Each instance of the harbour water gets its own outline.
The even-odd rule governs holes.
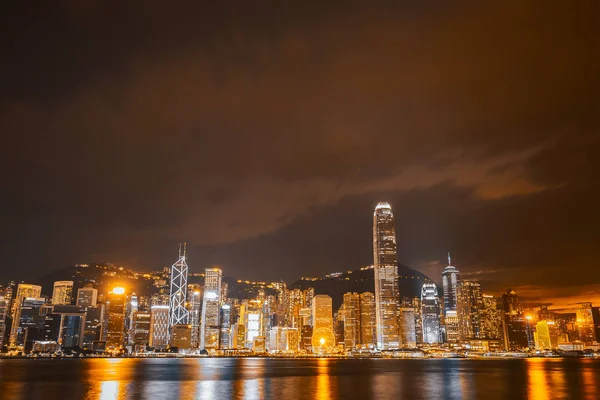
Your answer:
[[[62,359],[58,360],[0,359],[0,399],[12,400],[23,399],[67,400],[72,399],[304,399],[332,400],[347,399],[570,399],[600,399],[600,360],[577,358],[550,359],[536,358],[499,360],[437,359],[404,360],[400,359],[281,359],[257,358],[147,359],[115,358],[111,359]]]

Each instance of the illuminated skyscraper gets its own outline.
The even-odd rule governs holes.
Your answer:
[[[381,202],[376,206],[373,219],[373,241],[374,263],[375,294],[377,329],[377,345],[381,350],[400,348],[398,319],[399,320],[399,308],[398,274],[395,226],[392,210],[388,203]]]
[[[480,321],[481,325],[481,337],[488,339],[502,339],[502,311],[498,307],[496,299],[492,295],[482,294],[482,302],[481,317]]]
[[[186,245],[184,242],[183,247],[183,252],[180,244],[179,259],[171,266],[170,287],[170,316],[169,323],[171,327],[175,325],[188,323],[188,312],[186,308],[187,290],[188,267],[185,260],[186,256]]]
[[[22,283],[18,285],[16,295],[14,296],[14,300],[11,307],[12,307],[11,315],[13,319],[12,322],[10,338],[10,345],[15,347],[17,330],[19,325],[19,321],[20,315],[19,316],[20,308],[24,299],[29,297],[34,298],[40,298],[42,289],[41,286]]]
[[[85,287],[78,289],[76,303],[78,306],[82,306],[86,307],[91,306],[97,306],[97,300],[98,292],[96,288],[90,287]]]
[[[151,314],[147,312],[136,311],[133,316],[133,328],[132,343],[134,351],[144,351],[149,344],[150,340]]]
[[[216,349],[219,347],[220,327],[220,314],[221,298],[222,272],[220,268],[207,268],[205,271],[205,283],[202,308],[201,323],[200,349]]]
[[[376,314],[375,297],[373,293],[369,292],[360,293],[360,318],[361,336],[360,343],[365,346],[371,348],[375,347],[377,344],[377,335]]]
[[[448,265],[442,273],[443,299],[444,297],[444,313],[447,311],[452,311],[456,310],[457,302],[457,291],[458,277],[459,271],[452,265],[451,260],[450,253],[448,253]]]
[[[42,339],[44,330],[45,318],[44,312],[42,312],[46,302],[45,298],[26,297],[22,301],[15,315],[16,325],[15,340],[14,345],[18,348],[22,348],[26,346],[26,342],[31,342],[28,344],[32,345],[33,341]]]
[[[453,310],[447,310],[445,315],[446,341],[449,343],[457,343],[459,340],[459,321],[457,311]]]
[[[535,340],[535,347],[537,350],[556,349],[558,342],[558,330],[556,329],[555,322],[551,321],[543,320],[536,323]]]
[[[313,352],[318,353],[327,353],[335,346],[335,337],[333,331],[333,321],[332,300],[330,296],[326,295],[316,295],[313,299],[313,335],[312,344]]]
[[[169,323],[170,307],[167,305],[156,304],[151,306],[150,335],[149,341],[152,348],[164,350],[167,346],[169,342]]]
[[[480,282],[465,280],[460,283],[457,288],[457,302],[456,307],[459,323],[459,339],[464,340],[469,339],[482,338],[481,325],[480,321],[481,315],[481,311],[483,307]]]
[[[52,298],[52,305],[70,305],[72,300],[73,284],[75,283],[72,281],[55,281],[54,284]]]
[[[576,317],[577,331],[579,340],[587,344],[591,344],[596,341],[596,337],[593,316],[592,307],[592,303],[581,303],[579,308],[576,309]]]
[[[361,339],[360,338],[361,329],[360,324],[360,297],[358,293],[347,293],[343,295],[344,317],[344,342],[346,350],[356,348],[360,343]]]
[[[0,295],[0,347],[1,349],[4,344],[4,339],[6,331],[6,317],[8,313],[8,311],[9,303],[7,299],[4,295]]]
[[[414,307],[402,307],[400,310],[401,315],[400,320],[400,330],[401,342],[403,346],[410,348],[416,347],[416,337],[415,320]]]
[[[529,347],[528,324],[520,306],[518,295],[512,289],[508,289],[507,291],[503,296],[503,336],[505,344],[505,348],[508,350],[519,350]]]
[[[117,350],[124,345],[126,300],[126,296],[124,288],[120,287],[116,287],[107,295],[106,306],[106,336],[106,350]]]
[[[191,346],[195,349],[199,347],[200,341],[201,308],[202,300],[200,287],[196,285],[192,286],[188,293],[189,315],[189,323],[192,327]]]
[[[440,332],[440,308],[438,294],[436,285],[433,283],[424,283],[422,288],[421,299],[421,314],[422,322],[423,342],[431,344],[434,343],[438,343],[441,341]]]

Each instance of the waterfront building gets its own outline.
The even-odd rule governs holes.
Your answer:
[[[78,289],[77,296],[76,305],[85,307],[92,306],[96,306],[97,304],[98,290],[92,287],[84,287]]]
[[[151,320],[151,313],[148,312],[136,311],[133,316],[133,331],[132,340],[133,350],[137,352],[141,351],[145,351],[150,342]]]
[[[176,348],[180,351],[183,350],[187,350],[191,348],[191,335],[192,329],[191,325],[187,324],[179,324],[171,326],[170,347]]]
[[[360,344],[369,348],[374,348],[377,344],[377,327],[376,316],[375,295],[370,292],[365,292],[360,295]]]
[[[592,307],[592,303],[581,303],[579,307],[576,310],[576,319],[578,339],[586,345],[590,345],[596,341],[596,336],[593,315]]]
[[[224,303],[221,308],[221,314],[220,337],[220,349],[227,349],[231,347],[231,329],[232,311],[232,307],[230,303]]]
[[[201,289],[199,285],[189,285],[188,288],[188,316],[189,314],[188,321],[192,328],[191,339],[191,346],[195,349],[199,347],[200,343],[200,334],[201,312],[202,300]]]
[[[439,343],[441,342],[440,331],[440,308],[438,294],[436,285],[433,283],[424,283],[422,287],[421,300],[421,316],[422,320],[423,342],[428,344]]]
[[[8,313],[9,305],[9,301],[4,295],[0,295],[0,350],[4,344],[4,339],[6,332],[6,318]]]
[[[394,218],[391,206],[387,203],[381,202],[376,206],[373,218],[373,244],[376,313],[377,329],[377,347],[382,350],[400,348],[398,320],[399,314],[398,272],[396,239]]]
[[[450,253],[448,253],[448,265],[442,273],[442,286],[443,290],[444,310],[444,314],[448,311],[455,311],[457,306],[457,294],[458,276],[459,272],[452,264]]]
[[[502,339],[502,310],[498,308],[498,306],[496,298],[490,295],[482,294],[482,303],[480,323],[481,337],[488,339]]]
[[[530,344],[530,334],[531,330],[520,305],[518,295],[512,289],[508,289],[506,293],[503,296],[503,331],[504,345],[506,350],[513,351],[528,348]]]
[[[445,324],[446,342],[453,344],[458,343],[460,339],[459,318],[456,310],[447,310],[444,320]]]
[[[83,343],[82,347],[85,349],[91,349],[96,350],[97,347],[102,338],[102,333],[103,325],[105,318],[104,316],[105,304],[98,304],[96,305],[89,305],[85,307],[86,311],[84,332],[83,335]]]
[[[220,312],[222,289],[222,272],[220,268],[207,268],[205,271],[205,283],[202,308],[201,321],[200,348],[209,350],[219,348],[220,327]]]
[[[167,346],[169,342],[169,327],[170,307],[167,305],[156,304],[151,306],[150,339],[150,347],[157,349],[164,350]]]
[[[316,295],[313,299],[313,335],[312,344],[313,352],[318,353],[328,353],[336,344],[333,328],[333,321],[332,300],[330,296],[326,295]]]
[[[116,351],[123,347],[125,339],[125,326],[126,296],[124,287],[116,287],[107,295],[105,311],[106,323],[105,325],[106,329],[106,351]]]
[[[534,336],[535,340],[535,348],[538,350],[549,350],[556,349],[558,345],[558,330],[556,329],[556,325],[554,321],[545,320],[537,322]]]
[[[41,297],[25,297],[22,301],[15,314],[16,330],[14,340],[14,346],[23,350],[27,342],[32,346],[34,340],[41,340],[43,336],[45,320],[45,313],[43,309],[46,303],[46,299]]]
[[[17,332],[19,325],[19,309],[22,304],[24,299],[28,297],[33,298],[41,298],[41,286],[22,283],[17,285],[17,290],[12,303],[11,308],[12,323],[10,337],[10,346],[14,347],[16,344],[16,338]]]
[[[400,336],[403,347],[410,348],[416,348],[416,337],[415,320],[415,316],[413,307],[400,307],[400,328],[401,332]]]
[[[62,349],[69,348],[82,347],[85,333],[86,309],[87,308],[68,304],[70,305],[55,305],[51,307],[51,313],[58,317],[59,324],[59,328],[57,337],[51,339],[57,341],[57,343]]]
[[[475,339],[479,339],[483,337],[481,330],[481,324],[480,320],[483,306],[480,282],[474,281],[470,281],[466,280],[459,283],[457,290],[457,299],[456,308],[459,324],[459,340]]]
[[[344,341],[345,349],[348,350],[356,348],[361,342],[360,333],[361,333],[360,318],[360,297],[358,293],[346,293],[343,297],[344,317],[343,315],[344,337]]]
[[[70,305],[72,301],[73,286],[74,282],[72,281],[58,281],[54,282],[52,298],[52,305]]]

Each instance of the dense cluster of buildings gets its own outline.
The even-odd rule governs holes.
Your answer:
[[[340,308],[334,309],[331,296],[316,293],[313,287],[288,287],[284,282],[262,283],[254,295],[247,299],[231,298],[220,268],[206,268],[203,285],[189,283],[185,244],[180,250],[178,260],[155,281],[155,289],[151,295],[137,295],[123,286],[115,285],[101,294],[93,283],[75,288],[74,281],[56,281],[50,299],[43,296],[41,286],[23,283],[0,286],[0,346],[4,351],[46,353],[74,351],[110,354],[123,353],[175,352],[193,354],[237,355],[252,353],[291,355],[306,354],[402,354],[417,349],[430,352],[470,351],[475,352],[583,350],[597,350],[600,336],[600,311],[590,303],[579,304],[572,312],[554,313],[543,306],[533,309],[523,308],[516,293],[510,289],[500,298],[484,293],[478,281],[461,279],[448,254],[448,265],[443,272],[441,289],[431,281],[423,283],[420,296],[409,297],[399,293],[396,237],[393,212],[388,203],[379,203],[374,211],[373,226],[374,279],[373,292],[344,293]]]

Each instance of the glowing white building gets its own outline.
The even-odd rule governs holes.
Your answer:
[[[448,311],[456,311],[457,303],[457,291],[458,277],[459,271],[452,265],[450,253],[448,253],[448,265],[442,273],[442,282],[444,306],[444,311],[445,315]]]
[[[205,271],[205,282],[201,318],[200,349],[215,349],[219,348],[220,327],[220,312],[222,288],[222,272],[220,268],[207,268]]]
[[[422,288],[421,299],[421,312],[422,328],[423,342],[431,344],[441,342],[440,331],[440,310],[438,294],[436,285],[433,283],[424,283]]]
[[[377,329],[377,347],[383,350],[400,348],[399,315],[400,306],[399,300],[397,254],[394,218],[391,207],[388,203],[381,202],[376,206],[373,219],[373,244],[376,313]]]

